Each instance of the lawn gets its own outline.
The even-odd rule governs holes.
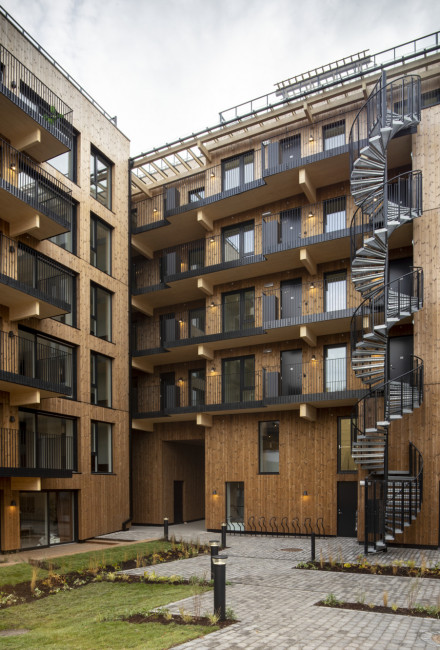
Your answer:
[[[163,625],[158,623],[138,624],[129,623],[119,619],[134,613],[143,612],[191,596],[196,592],[192,585],[177,585],[134,583],[114,583],[104,582],[90,584],[74,591],[58,593],[34,602],[7,608],[0,611],[0,630],[21,628],[28,629],[29,633],[13,637],[2,637],[0,643],[2,649],[19,649],[28,650],[32,648],[91,650],[110,648],[115,650],[125,648],[145,648],[164,649],[219,629],[213,626],[178,625],[174,623]],[[207,589],[197,586],[197,593]]]

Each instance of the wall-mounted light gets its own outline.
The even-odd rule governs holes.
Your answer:
[[[214,307],[215,305],[216,304],[212,301],[210,304],[211,307]]]
[[[309,137],[309,141],[310,143],[314,141],[314,138],[312,134],[310,134]]]
[[[11,500],[10,505],[12,507],[16,507],[16,502],[15,500]]]
[[[262,212],[262,217],[264,217],[268,216],[272,214],[271,211],[267,211],[263,213]]]
[[[12,171],[16,171],[16,163],[14,162],[12,162],[10,166],[10,168]]]
[[[215,239],[215,237],[213,236],[210,237],[210,242],[213,243],[214,243]]]
[[[15,421],[15,417],[11,415],[9,419],[10,424],[11,423],[14,423]]]
[[[270,288],[274,286],[274,283],[273,282],[269,282],[264,284],[264,288]]]
[[[308,496],[308,494],[307,490],[304,490],[303,492],[303,496]]]
[[[311,361],[316,361],[316,357],[314,353],[311,358]]]
[[[263,352],[264,354],[268,354],[272,352],[272,349],[264,349]]]
[[[183,322],[183,321],[181,318],[178,320],[179,324],[182,324]]]
[[[313,289],[315,288],[315,284],[313,281],[310,285],[310,288]]]
[[[314,213],[313,212],[309,212],[308,217],[308,218],[312,218],[314,217]]]
[[[157,208],[154,207],[153,210],[153,214],[156,214],[158,212]]]
[[[212,366],[211,369],[211,373],[214,373],[216,369],[215,370],[215,366]]]
[[[217,495],[217,491],[215,489],[212,491],[212,495],[215,495],[213,496]]]
[[[215,174],[214,171],[211,171],[210,177],[213,178],[215,178]]]
[[[183,377],[179,377],[178,382],[179,384],[183,382]]]
[[[11,88],[15,89],[17,87],[17,83],[13,80],[12,82],[11,80]]]

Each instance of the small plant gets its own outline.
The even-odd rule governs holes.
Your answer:
[[[357,601],[358,603],[363,605],[365,602],[366,597],[366,593],[364,592],[359,592],[358,594]]]
[[[218,613],[211,613],[207,612],[206,614],[205,612],[205,616],[208,620],[210,625],[212,626],[216,625],[219,621],[220,617]]]
[[[193,619],[193,617],[190,613],[186,612],[184,608],[182,607],[179,608],[179,613],[183,622],[187,623],[191,623]]]
[[[320,559],[319,561],[321,570],[323,569],[324,565],[324,559],[322,549],[320,549]]]
[[[115,582],[116,578],[116,573],[114,572],[108,572],[106,578],[106,580],[111,582]]]
[[[425,574],[427,566],[427,560],[425,555],[423,554],[421,554],[421,560],[420,573],[422,577]]]
[[[398,605],[396,603],[392,603],[391,605],[391,609],[394,613],[395,612],[398,610]]]
[[[37,598],[41,597],[43,594],[43,593],[38,587],[35,587],[34,591],[33,589],[33,595]]]
[[[411,559],[406,562],[408,568],[410,569],[414,569],[415,567],[415,561]]]
[[[378,569],[378,565],[377,564],[373,564],[370,566],[370,570],[372,574],[376,574]]]
[[[166,621],[171,621],[173,619],[173,615],[169,609],[166,609],[165,613],[163,615]]]
[[[328,606],[336,606],[342,603],[333,593],[329,593],[323,601],[324,604]]]
[[[368,605],[369,608],[372,609],[375,607],[375,606],[374,602],[369,602]]]
[[[383,594],[383,605],[384,607],[388,607],[388,591],[384,591]]]
[[[33,566],[32,569],[32,574],[30,586],[30,589],[32,593],[35,593],[37,580],[38,572],[38,568],[37,566]]]
[[[414,578],[411,582],[408,589],[407,600],[407,605],[409,609],[413,609],[420,587],[420,578]]]
[[[234,611],[231,607],[227,607],[226,610],[225,615],[226,613],[226,618],[227,620],[236,621],[237,619],[237,617]]]

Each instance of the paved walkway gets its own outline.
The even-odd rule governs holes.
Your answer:
[[[440,620],[315,607],[315,603],[330,593],[343,600],[383,604],[383,593],[388,592],[388,603],[408,606],[409,601],[438,606],[440,602],[440,580],[332,573],[294,570],[295,564],[310,559],[310,538],[228,536],[226,577],[230,583],[227,587],[227,606],[233,609],[240,622],[232,626],[182,645],[178,648],[191,648],[225,650],[238,649],[314,649],[319,648],[393,650],[413,648],[440,649]],[[160,575],[202,576],[209,577],[210,561],[208,556],[193,558],[155,566],[154,571]],[[317,559],[322,554],[326,560],[330,556],[347,561],[354,560],[363,550],[354,540],[345,538],[330,538],[317,541]],[[390,548],[388,553],[369,556],[375,561],[389,563],[393,561],[413,559],[419,565],[424,554],[428,565],[440,562],[440,551]],[[221,539],[219,534],[204,532],[203,521],[192,524],[170,527],[170,533],[181,539],[206,541],[210,539]],[[211,592],[174,603],[169,609],[177,613],[182,606],[191,613],[213,611],[213,596]],[[133,527],[130,531],[103,536],[105,539],[132,540],[160,537],[163,533],[162,527]],[[145,569],[135,569],[127,573],[143,573]]]

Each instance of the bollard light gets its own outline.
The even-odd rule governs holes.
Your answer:
[[[311,561],[315,561],[315,533],[312,532],[311,535]]]
[[[226,556],[218,556],[213,558],[212,562],[214,573],[214,614],[219,615],[219,620],[224,621],[226,617]]]
[[[226,523],[222,523],[221,528],[221,541],[222,549],[226,548],[226,541],[227,525]]]
[[[164,537],[165,541],[168,541],[168,527],[169,521],[167,517],[165,517],[163,521],[164,521]]]
[[[215,579],[214,578],[213,562],[213,558],[218,556],[219,552],[219,544],[218,540],[210,540],[209,542],[211,554],[211,580]]]

